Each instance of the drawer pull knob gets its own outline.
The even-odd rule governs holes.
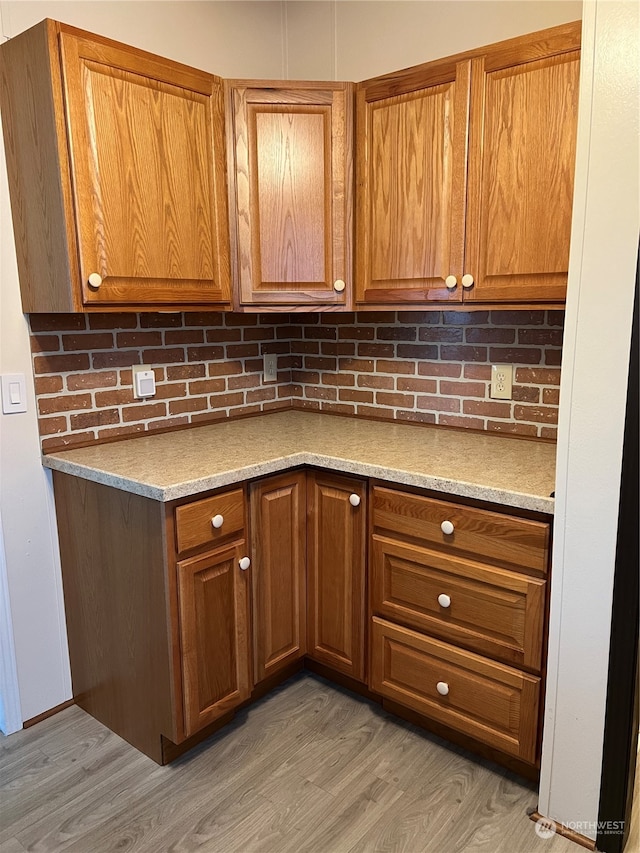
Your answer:
[[[211,520],[212,526],[216,529],[221,528],[224,522],[224,517],[220,514],[216,514]]]
[[[239,566],[241,570],[245,571],[249,568],[251,564],[251,559],[247,556],[243,557],[239,560]]]
[[[446,535],[451,535],[454,531],[454,526],[452,522],[448,520],[444,520],[441,524],[441,528],[442,532]]]
[[[89,286],[93,289],[99,289],[102,283],[102,278],[100,274],[96,272],[89,274],[88,281]]]
[[[455,275],[448,275],[445,280],[445,284],[448,289],[453,290],[457,285],[457,279]]]
[[[334,283],[334,290],[337,292],[342,292],[344,291],[346,287],[346,283],[342,280],[341,279],[337,279]]]
[[[473,275],[469,274],[465,274],[462,278],[461,282],[464,288],[468,288],[472,287],[474,283],[474,279]]]
[[[436,687],[437,690],[440,695],[445,696],[449,693],[449,686],[446,682],[438,681]]]
[[[441,607],[446,608],[450,607],[451,603],[451,597],[446,594],[440,594],[438,597],[438,602]]]
[[[361,500],[360,496],[354,493],[352,493],[349,498],[349,503],[354,507],[360,506]]]

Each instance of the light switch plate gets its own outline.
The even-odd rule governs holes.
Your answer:
[[[138,399],[144,399],[154,396],[156,392],[154,369],[147,365],[134,365],[132,369],[133,387],[134,397]]]
[[[23,413],[27,411],[25,374],[3,374],[1,378],[2,400],[2,410],[4,414],[19,413]]]

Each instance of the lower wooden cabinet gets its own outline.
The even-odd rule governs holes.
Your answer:
[[[177,566],[179,610],[179,629],[182,669],[185,736],[189,736],[217,719],[249,697],[251,691],[249,647],[249,576],[243,560],[247,559],[245,543],[241,540],[226,548],[182,561]]]
[[[323,472],[313,471],[308,473],[308,555],[307,562],[308,584],[308,656],[359,681],[365,681],[365,615],[366,527],[367,483],[362,480]]]
[[[540,678],[519,671],[409,629],[375,618],[372,622],[371,686],[378,693],[499,750],[532,764],[536,757],[540,684]]]
[[[308,660],[369,687],[373,698],[386,700],[393,711],[417,714],[423,724],[471,739],[467,746],[495,750],[496,757],[534,770],[539,754],[550,531],[548,520],[473,507],[388,485],[369,484],[366,480],[322,470],[297,470],[234,486],[191,500],[164,503],[58,472],[54,478],[74,698],[80,706],[158,763],[165,763],[232,717],[233,711]]]
[[[399,488],[374,485],[371,495],[370,599],[371,603],[370,688],[385,698],[447,728],[527,764],[536,765],[539,753],[540,698],[543,672],[550,529],[548,521],[441,500]]]
[[[253,484],[250,490],[253,590],[253,653],[255,682],[259,682],[304,656],[306,649],[306,474],[299,471],[265,479]]]

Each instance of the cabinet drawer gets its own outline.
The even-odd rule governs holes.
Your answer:
[[[540,669],[542,648],[542,634],[546,581],[504,569],[490,567],[464,558],[446,555],[411,544],[399,542],[374,535],[372,551],[372,603],[374,613],[451,641],[462,644],[474,651],[501,659],[505,662],[534,669]]]
[[[523,519],[493,511],[474,508],[376,486],[373,490],[372,513],[374,529],[419,540],[444,552],[468,554],[474,557],[483,557],[495,562],[543,572],[547,572],[550,527],[548,523]],[[446,520],[453,525],[453,533],[444,533],[441,526]]]
[[[244,531],[244,494],[241,488],[178,507],[175,512],[176,526],[176,541],[178,554],[200,547],[217,544],[228,539],[232,536],[242,536]],[[222,516],[222,524],[218,527],[214,526],[214,519],[219,523]]]
[[[372,623],[371,688],[379,694],[493,747],[531,763],[536,760],[538,714],[541,679],[466,651],[374,617]],[[446,695],[439,693],[439,686]]]

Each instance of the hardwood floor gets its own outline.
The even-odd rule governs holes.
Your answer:
[[[487,853],[576,853],[580,848],[558,835],[546,840],[538,838],[526,811],[537,804],[536,787],[384,713],[380,708],[305,672],[237,716],[232,724],[168,767],[159,767],[79,709],[71,707],[29,729],[0,740],[0,853],[36,853],[131,851],[149,853],[259,853],[454,853],[459,850]]]

